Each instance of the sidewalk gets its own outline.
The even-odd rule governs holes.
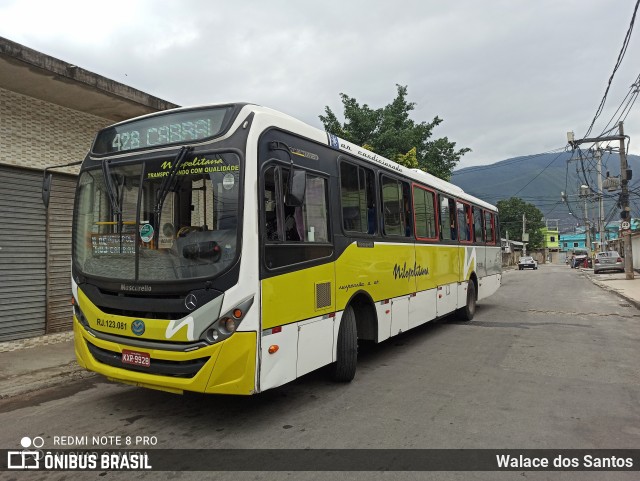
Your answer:
[[[14,341],[0,342],[0,401],[16,396],[95,375],[79,366],[75,360],[72,331]]]
[[[638,309],[640,309],[640,273],[634,272],[634,280],[626,280],[626,273],[608,273],[594,274],[593,269],[580,268],[593,283],[604,289],[616,293]]]

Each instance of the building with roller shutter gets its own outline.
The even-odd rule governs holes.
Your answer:
[[[0,342],[63,331],[71,329],[71,223],[77,167],[55,170],[49,207],[45,209],[41,196],[43,169],[49,166],[83,160],[97,131],[107,125],[133,117],[176,107],[176,105],[0,37]]]

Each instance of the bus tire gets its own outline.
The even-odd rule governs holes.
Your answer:
[[[336,361],[333,365],[333,379],[338,382],[351,382],[355,376],[357,360],[357,331],[354,311],[352,307],[348,306],[345,310],[340,325],[338,335],[336,353]]]
[[[476,294],[475,283],[471,280],[468,281],[467,293],[466,306],[458,310],[458,316],[461,320],[466,322],[472,320],[475,314],[477,297]]]

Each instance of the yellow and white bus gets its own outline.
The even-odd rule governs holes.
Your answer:
[[[382,341],[434,319],[456,312],[462,319],[471,320],[478,301],[496,292],[502,280],[497,208],[432,175],[403,166],[276,111],[247,103],[170,110],[119,123],[100,131],[83,162],[78,180],[73,223],[73,280],[75,348],[79,364],[118,382],[179,393],[186,391],[248,395],[279,386],[329,364],[337,381],[351,381],[356,373],[358,340]]]

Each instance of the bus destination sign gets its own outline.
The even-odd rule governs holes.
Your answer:
[[[187,143],[216,136],[222,131],[228,120],[232,106],[180,111],[139,119],[109,127],[99,132],[92,147],[92,154],[110,154],[157,147],[166,145]]]

